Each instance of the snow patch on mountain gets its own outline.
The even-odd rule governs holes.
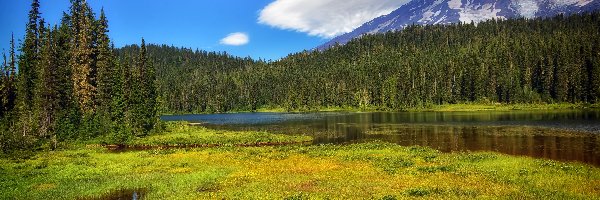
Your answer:
[[[582,7],[580,6],[584,6],[593,1],[594,0],[553,0],[554,5],[559,6],[576,5]]]
[[[393,20],[389,20],[385,22],[383,24],[377,25],[379,26],[368,33],[370,34],[374,34],[380,32],[383,28],[387,27],[393,23],[397,17],[396,16]]]
[[[581,7],[586,5],[592,2],[592,0],[581,0],[579,1],[578,1],[577,5]]]
[[[433,20],[432,17],[437,17],[441,12],[441,10],[439,10],[435,12],[433,10],[445,0],[438,0],[434,2],[429,6],[424,9],[426,11],[422,14],[422,18],[417,21],[417,22],[424,23],[429,22]]]
[[[512,6],[516,8],[517,12],[521,14],[520,15],[527,18],[531,18],[535,17],[535,15],[539,8],[538,3],[535,1],[537,0],[517,0],[512,2]]]
[[[426,11],[423,15],[423,17],[419,20],[417,21],[422,23],[425,22],[432,21],[432,17],[437,16],[439,15],[441,11],[434,12],[430,11]]]
[[[506,19],[522,17],[528,18],[543,17],[551,17],[560,14],[569,15],[584,12],[589,12],[600,9],[600,0],[411,0],[399,8],[386,15],[378,17],[348,33],[341,35],[316,48],[322,50],[337,44],[343,45],[354,38],[358,38],[366,34],[374,34],[400,30],[408,26],[415,24],[419,25],[432,24],[446,24],[462,22],[467,23],[473,22],[477,23],[491,19]]]
[[[434,24],[439,24],[443,21],[446,20],[446,16],[442,16],[441,18],[437,20]]]
[[[462,1],[460,0],[452,0],[448,1],[448,7],[451,9],[460,9],[462,5]]]
[[[476,23],[483,21],[484,21],[495,18],[497,19],[500,18],[504,19],[506,17],[500,16],[497,14],[502,11],[499,9],[495,8],[495,4],[493,4],[489,3],[489,4],[480,5],[474,4],[466,4],[461,8],[459,13],[460,17],[459,20],[462,22],[470,22],[472,21]]]

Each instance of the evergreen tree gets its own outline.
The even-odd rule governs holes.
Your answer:
[[[15,52],[15,45],[14,36],[15,35],[11,34],[10,48],[9,53],[9,62],[7,66],[6,73],[6,90],[5,97],[6,99],[4,105],[5,106],[4,110],[7,112],[13,112],[16,105],[17,91],[17,80],[16,61],[17,63]]]
[[[98,37],[98,41],[96,63],[98,73],[97,74],[97,78],[98,92],[97,96],[98,106],[100,109],[105,110],[109,112],[108,108],[110,104],[112,90],[114,87],[115,75],[113,58],[110,45],[110,41],[107,34],[108,32],[108,23],[105,16],[103,8],[101,11],[99,22],[97,27]]]
[[[58,124],[57,123],[56,134],[59,140],[77,137],[76,128],[79,125],[81,116],[77,102],[74,96],[73,85],[74,87],[71,70],[73,69],[69,65],[71,58],[71,43],[72,37],[71,22],[71,18],[67,13],[63,13],[60,26],[55,31],[55,36],[54,40],[57,56],[55,57],[57,65],[57,69],[58,76],[56,77],[59,90],[57,91],[59,96],[59,110],[57,118]]]
[[[55,41],[57,27],[53,30],[51,31],[48,29],[42,32],[42,48],[40,54],[40,62],[38,63],[39,71],[39,78],[36,87],[35,103],[36,113],[39,124],[38,135],[43,138],[55,138],[56,121],[60,107],[60,99],[59,92],[60,90],[58,81],[60,80],[57,62],[57,49]]]
[[[113,66],[115,66],[114,75],[113,73],[114,79],[112,92],[111,105],[110,103],[111,111],[110,115],[112,122],[112,135],[113,142],[117,144],[121,144],[127,141],[132,135],[130,127],[126,122],[127,101],[125,91],[127,87],[125,77],[128,76],[128,69],[126,73],[127,68],[120,64],[115,60],[113,60]],[[114,47],[110,48],[114,50]]]
[[[143,127],[145,132],[148,132],[153,129],[155,125],[158,121],[157,105],[157,101],[158,97],[156,89],[156,76],[155,69],[152,63],[148,59],[147,51],[144,39],[142,39],[142,43],[140,52],[140,56],[138,66],[143,70],[142,76],[142,80],[144,91],[144,112],[143,116],[145,119]],[[233,99],[232,97],[228,99]]]
[[[24,138],[34,135],[37,125],[34,120],[34,114],[33,110],[34,106],[33,101],[35,93],[35,85],[37,81],[38,70],[39,52],[40,47],[38,23],[41,21],[39,9],[39,0],[33,0],[31,6],[29,13],[29,19],[26,28],[26,33],[24,41],[20,49],[21,53],[19,60],[19,72],[18,97],[17,101],[19,113],[19,133],[23,138],[23,145],[20,146],[28,146],[31,138]]]
[[[8,65],[5,52],[3,54],[3,62],[0,68],[0,124],[0,151],[4,153],[7,149],[8,142],[6,142],[10,140],[11,133],[9,133],[8,121],[6,116],[7,114],[5,110],[5,105],[7,100],[6,96],[7,90],[7,86],[6,82],[7,80],[6,76]]]
[[[118,87],[115,82],[119,75],[115,72],[114,59],[110,45],[110,41],[107,34],[108,30],[108,23],[103,8],[101,11],[100,18],[96,26],[97,41],[96,54],[96,60],[95,60],[97,72],[97,93],[96,97],[97,107],[97,114],[105,128],[103,131],[107,132],[111,130],[113,117],[111,116],[112,110],[112,100],[114,96],[114,91]]]
[[[0,67],[0,118],[4,118],[6,110],[5,105],[5,103],[6,105],[8,100],[7,95],[7,91],[8,83],[7,85],[8,79],[8,72],[7,74],[8,65],[6,55],[7,54],[3,53],[3,62],[1,66]]]
[[[40,17],[39,6],[39,0],[33,0],[31,6],[29,13],[29,20],[26,27],[26,32],[25,39],[20,50],[22,53],[19,62],[20,85],[19,92],[20,96],[19,99],[21,109],[26,109],[31,108],[33,98],[34,86],[36,79],[37,72],[36,67],[38,58],[37,57],[39,50],[39,43],[38,24]]]
[[[71,18],[72,28],[71,33],[73,36],[70,49],[71,54],[69,64],[72,70],[73,88],[74,96],[82,113],[88,117],[92,115],[95,109],[95,101],[96,88],[93,83],[95,78],[93,72],[95,71],[94,66],[94,51],[93,30],[94,20],[91,16],[89,6],[85,0],[72,0],[71,11]]]
[[[129,101],[130,122],[137,135],[144,135],[154,128],[154,126],[158,119],[156,104],[157,104],[157,95],[155,83],[156,77],[154,68],[148,60],[147,51],[144,38],[139,49],[139,54],[135,63],[134,71],[128,84],[131,84],[130,87],[128,102]]]

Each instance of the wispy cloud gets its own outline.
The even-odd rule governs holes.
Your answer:
[[[379,16],[390,13],[411,0],[276,0],[260,11],[258,22],[264,24],[282,29],[293,30],[306,33],[310,35],[326,38],[331,38],[336,36],[353,30],[363,24]]]
[[[245,33],[239,32],[235,32],[237,33],[232,33],[226,36],[225,38],[221,39],[220,43],[224,45],[239,46],[244,45],[249,43],[249,36]]]

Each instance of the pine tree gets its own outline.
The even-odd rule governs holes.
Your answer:
[[[8,78],[8,71],[7,73],[8,65],[7,59],[5,53],[3,53],[3,62],[1,66],[0,67],[0,118],[3,119],[5,115],[6,111],[6,108],[5,103],[6,105],[8,100],[7,95],[7,90],[8,86],[7,82]]]
[[[9,59],[7,60],[5,53],[3,56],[4,61],[2,68],[2,73],[0,76],[2,80],[0,95],[2,95],[0,99],[2,105],[0,108],[0,151],[7,152],[18,147],[19,143],[15,141],[21,135],[16,133],[15,133],[13,125],[18,113],[15,113],[15,105],[17,94],[17,85],[16,60],[14,40],[14,36],[11,35],[10,49],[9,54]]]
[[[107,34],[108,30],[108,23],[105,16],[103,8],[101,12],[99,21],[96,28],[96,32],[98,33],[98,41],[96,63],[98,73],[97,74],[97,83],[98,93],[96,97],[98,102],[98,107],[102,109],[108,109],[108,105],[110,105],[111,95],[113,87],[114,77],[114,71],[112,50],[110,47],[110,41]]]
[[[125,78],[129,74],[126,71],[127,68],[123,65],[116,62],[116,59],[113,59],[114,73],[112,74],[114,79],[112,91],[112,95],[110,107],[111,107],[111,112],[110,114],[112,122],[112,139],[115,144],[121,144],[125,142],[132,136],[129,125],[126,122],[127,101],[126,99],[125,88],[127,88]],[[114,50],[114,46],[110,48]]]
[[[34,83],[37,75],[35,67],[37,63],[37,57],[39,50],[39,46],[38,23],[40,18],[39,5],[39,0],[33,0],[29,14],[29,20],[26,27],[26,34],[25,39],[22,46],[20,50],[22,52],[21,57],[19,60],[19,71],[21,79],[20,82],[20,94],[22,94],[19,99],[22,104],[21,107],[24,109],[30,108],[32,104],[33,95],[34,87]]]
[[[40,45],[39,44],[39,31],[38,24],[40,21],[39,0],[32,0],[31,9],[29,12],[29,20],[26,27],[26,33],[24,41],[20,49],[21,53],[19,60],[19,74],[18,97],[19,120],[20,134],[24,137],[34,134],[36,126],[34,119],[33,107],[34,107],[33,103],[35,87],[35,83],[37,82],[39,54]],[[27,144],[30,140],[22,140]]]
[[[154,124],[158,121],[156,103],[157,99],[157,95],[155,83],[156,78],[155,71],[152,65],[148,60],[146,47],[144,38],[139,49],[139,54],[135,63],[134,70],[135,70],[131,77],[130,86],[131,89],[128,100],[130,105],[129,110],[130,115],[129,118],[137,135],[144,135],[154,128]]]
[[[67,13],[63,13],[60,26],[54,31],[56,34],[54,41],[57,55],[56,58],[58,78],[57,82],[59,90],[58,90],[60,110],[57,117],[57,122],[56,134],[59,140],[63,140],[69,138],[73,138],[77,136],[76,132],[76,128],[79,124],[81,116],[78,105],[74,96],[73,87],[74,86],[71,71],[72,69],[69,65],[71,53],[70,46],[71,48],[72,33],[71,24],[72,26],[71,17]]]
[[[129,65],[130,58],[126,55],[124,58],[120,59],[119,68],[121,72],[122,87],[122,91],[125,110],[125,115],[124,117],[127,125],[133,128],[133,123],[134,117],[132,117],[133,113],[133,107],[134,103],[133,94],[134,90],[140,89],[134,87],[134,75],[132,71],[131,65]]]
[[[139,65],[135,65],[129,64],[126,68],[126,72],[129,76],[126,76],[126,83],[127,87],[125,91],[125,95],[127,98],[127,119],[128,123],[131,127],[136,136],[140,136],[144,134],[144,132],[142,128],[144,120],[143,116],[144,104],[143,93],[144,88],[141,79],[143,73]]]
[[[144,123],[144,131],[148,132],[153,129],[158,120],[157,105],[157,97],[158,99],[156,88],[156,76],[155,69],[151,62],[148,59],[147,51],[144,39],[142,39],[142,43],[140,56],[138,64],[140,68],[145,68],[144,73],[142,77],[144,92],[144,103],[145,107],[144,118],[146,119]]]
[[[56,81],[60,80],[59,73],[58,74],[57,56],[55,38],[57,28],[56,27],[51,31],[48,29],[42,32],[42,48],[40,53],[39,72],[39,78],[36,85],[35,106],[39,126],[38,135],[44,138],[55,138],[56,123],[56,119],[61,106],[60,105],[59,86],[61,85]]]
[[[592,55],[592,58],[586,60],[585,63],[585,70],[587,74],[588,79],[586,89],[587,87],[587,98],[588,102],[595,103],[596,103],[600,102],[600,53],[596,49],[595,53],[595,55]],[[600,47],[596,46],[596,48]]]
[[[69,65],[72,69],[72,74],[74,94],[82,113],[87,116],[91,116],[95,109],[95,100],[96,88],[93,82],[95,78],[93,72],[94,72],[93,59],[94,54],[93,43],[93,26],[94,20],[91,16],[89,6],[85,0],[72,0],[71,17],[72,28],[71,32],[73,36],[70,49],[71,55]]]
[[[115,86],[115,82],[118,75],[115,73],[114,64],[114,57],[110,45],[110,41],[107,34],[108,30],[108,23],[103,8],[101,11],[100,18],[96,25],[95,31],[97,36],[96,38],[97,42],[95,64],[96,62],[97,76],[96,80],[97,86],[97,93],[95,101],[97,102],[97,114],[104,128],[103,132],[109,132],[111,128],[113,117],[111,116],[112,110],[112,99],[114,95]]]
[[[10,143],[10,139],[12,135],[9,131],[9,126],[8,128],[9,121],[6,116],[7,114],[5,106],[7,99],[7,80],[6,76],[8,67],[8,65],[5,52],[3,55],[3,62],[0,68],[0,152],[6,152]]]
[[[10,58],[7,68],[6,73],[8,73],[6,77],[7,78],[6,89],[7,92],[5,93],[6,97],[5,105],[5,111],[9,112],[13,111],[16,105],[17,91],[17,79],[16,62],[17,62],[15,53],[15,49],[14,34],[11,34],[10,48],[9,55],[9,60]]]

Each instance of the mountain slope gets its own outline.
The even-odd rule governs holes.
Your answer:
[[[319,50],[324,50],[333,45],[340,44],[344,44],[353,39],[366,34],[382,33],[390,31],[400,30],[413,24],[446,24],[462,22],[466,23],[483,21],[494,18],[499,19],[506,19],[520,17],[532,18],[539,17],[551,17],[562,13],[568,15],[577,13],[593,11],[600,8],[600,0],[413,0],[387,15],[381,16],[371,21],[364,24],[352,32],[341,35],[318,47]]]

